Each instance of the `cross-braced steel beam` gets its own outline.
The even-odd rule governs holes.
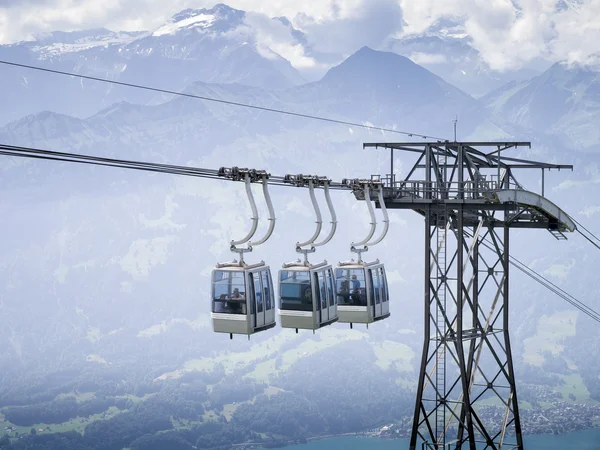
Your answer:
[[[464,227],[462,208],[448,209],[446,214],[428,211],[425,218],[426,242],[425,334],[410,448],[415,449],[424,444],[432,449],[465,448],[472,450],[477,448],[494,449],[523,448],[508,328],[508,226],[501,237],[491,225],[494,221],[491,215],[483,214],[477,226]]]
[[[573,231],[574,226],[563,211],[542,196],[526,190],[514,177],[513,170],[524,168],[548,170],[573,167],[507,157],[504,153],[529,144],[520,142],[488,143],[428,142],[423,144],[411,143],[365,144],[365,147],[384,147],[391,151],[391,173],[382,179],[385,187],[385,201],[387,209],[410,209],[423,215],[425,224],[425,243],[424,338],[410,444],[410,449],[464,449],[523,450],[523,444],[509,332],[509,228],[545,228],[554,233]],[[394,151],[417,152],[417,160],[404,178],[398,180],[393,170]],[[491,147],[497,149],[482,151],[476,147]]]

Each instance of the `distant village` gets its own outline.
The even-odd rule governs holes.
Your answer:
[[[549,403],[546,408],[522,409],[521,416],[523,432],[527,434],[562,434],[592,428],[600,425],[600,405],[583,405],[557,401]],[[405,439],[410,437],[412,422],[412,417],[407,417],[399,423],[390,423],[358,433],[348,433],[340,436],[355,436],[384,439]],[[487,406],[480,409],[480,415],[487,420],[500,424],[504,417],[504,409],[500,407]],[[269,448],[268,445],[257,443],[246,443],[233,446],[237,449],[242,450]],[[307,439],[303,442],[338,437],[341,435],[327,435]],[[290,446],[301,442],[289,442]]]
[[[520,413],[521,417],[523,432],[527,434],[562,434],[592,428],[600,425],[600,405],[592,405],[576,404],[559,401],[547,403],[546,408],[521,409]],[[412,421],[410,417],[403,422],[399,424],[390,424],[364,434],[374,437],[391,439],[396,438],[406,438],[410,436]],[[482,419],[500,425],[504,418],[504,408],[491,406],[481,407],[479,413]]]

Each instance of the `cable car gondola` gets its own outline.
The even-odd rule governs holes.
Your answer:
[[[249,335],[275,326],[275,307],[273,295],[273,286],[269,267],[262,263],[251,265],[217,265],[218,269],[213,271],[212,279],[213,301],[212,319],[214,331],[232,334],[244,334]]]
[[[384,265],[376,261],[371,263],[350,261],[340,263],[336,271],[336,282],[339,323],[363,323],[368,324],[389,317],[389,295],[387,285],[387,280]]]
[[[315,330],[338,321],[337,304],[337,299],[335,295],[333,269],[326,261],[316,264],[311,264],[308,260],[308,253],[315,253],[316,247],[324,245],[329,242],[335,233],[337,225],[337,220],[329,192],[329,179],[318,177],[309,177],[301,175],[286,175],[285,181],[300,186],[308,185],[310,196],[317,218],[317,229],[313,235],[308,241],[296,244],[296,252],[304,254],[304,261],[299,260],[284,265],[279,272],[279,304],[280,324],[284,328],[307,329]],[[331,229],[329,235],[319,243],[315,242],[322,230],[322,218],[314,192],[315,184],[323,186],[327,203],[331,216]]]
[[[336,269],[336,290],[339,319],[339,323],[349,323],[351,328],[353,323],[362,323],[367,324],[384,319],[390,316],[389,305],[389,293],[387,279],[384,265],[377,260],[373,262],[366,262],[362,260],[362,253],[368,251],[368,247],[380,243],[385,237],[389,228],[389,220],[383,197],[383,185],[379,182],[360,182],[356,179],[353,183],[357,187],[362,185],[364,190],[364,197],[367,204],[371,219],[371,229],[367,237],[363,241],[351,244],[351,251],[358,254],[358,259],[340,263]],[[380,236],[374,241],[368,242],[373,236],[377,225],[374,211],[370,196],[370,190],[374,184],[379,184],[379,192],[378,201],[384,217],[384,228]]]
[[[231,242],[230,251],[239,254],[239,261],[217,264],[216,268],[212,273],[212,310],[211,315],[214,332],[228,333],[232,339],[233,334],[243,334],[248,335],[274,327],[276,323],[275,316],[275,304],[273,284],[269,267],[263,262],[248,265],[244,260],[244,253],[251,252],[254,246],[262,244],[268,240],[274,230],[275,220],[273,207],[268,191],[268,173],[261,171],[234,168],[230,169],[220,168],[219,175],[238,181],[244,180],[248,199],[253,213],[251,230],[243,239]],[[270,223],[266,235],[258,241],[250,242],[258,227],[258,213],[251,189],[251,182],[261,180],[264,196],[268,207]],[[247,243],[247,248],[239,248],[237,246]]]
[[[336,299],[334,295],[333,276],[332,266],[325,262],[316,265],[297,263],[286,264],[279,274],[280,302],[280,319],[282,328],[309,329],[315,330],[335,322],[338,320]]]

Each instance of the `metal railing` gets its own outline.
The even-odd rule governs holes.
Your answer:
[[[477,181],[469,180],[462,182],[444,182],[419,180],[403,181],[397,181],[388,176],[381,179],[384,184],[387,195],[396,198],[410,197],[417,199],[425,199],[442,200],[458,198],[471,199],[476,199],[489,198],[495,192],[506,189],[523,189],[520,185],[512,182],[507,185],[500,186],[497,180],[493,180],[481,179]]]

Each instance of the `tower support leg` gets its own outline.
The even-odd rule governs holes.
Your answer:
[[[449,212],[431,209],[425,212],[425,316],[423,348],[410,444],[410,450],[433,449],[494,449],[511,448],[523,450],[522,436],[508,327],[509,323],[509,229],[505,226],[501,237],[493,227],[496,222],[484,212],[480,212],[481,221],[478,227],[464,225],[463,210],[459,207]]]

